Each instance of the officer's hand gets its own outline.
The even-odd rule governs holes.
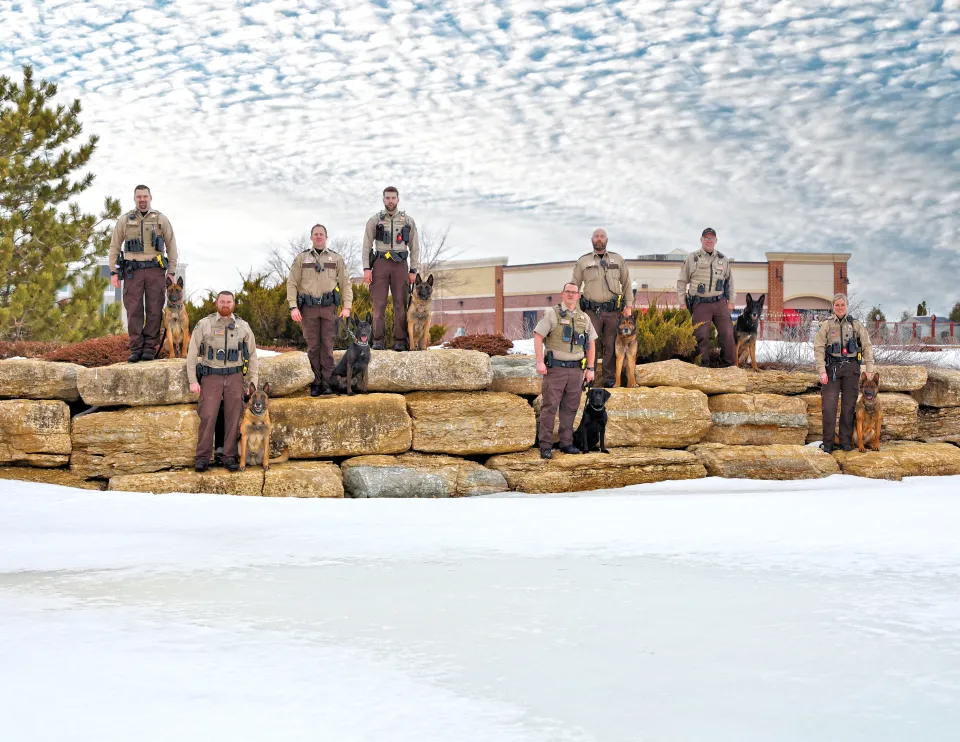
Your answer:
[[[633,307],[629,305],[628,305],[624,308],[623,315],[623,316],[627,317],[631,315],[633,311]]]
[[[825,372],[821,373],[819,377],[821,384],[825,384],[829,383],[829,379],[827,374],[828,373]]]
[[[417,273],[416,271],[409,271],[408,276],[408,280],[410,284],[414,284],[416,279]]]
[[[116,274],[112,274],[111,277],[111,283],[114,288],[119,288],[120,284],[120,280],[118,275]]]
[[[201,390],[201,386],[199,382],[194,382],[190,384],[190,391],[195,394],[199,394]]]
[[[291,310],[291,319],[298,323],[302,322],[302,316],[300,310],[297,308]]]
[[[544,375],[548,372],[544,361],[537,361],[536,370],[539,375]]]
[[[340,317],[345,319],[349,317],[350,315],[351,310],[348,308],[344,308],[340,313]]]
[[[734,311],[736,307],[734,302],[729,302],[729,309],[732,311]]]
[[[372,269],[367,269],[363,271],[363,283],[369,285],[372,281]]]
[[[595,378],[595,371],[591,370],[585,370],[585,381],[588,383],[592,382]]]

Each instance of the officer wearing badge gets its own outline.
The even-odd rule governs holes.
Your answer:
[[[677,299],[686,305],[691,312],[693,324],[698,326],[695,333],[703,366],[710,366],[709,343],[710,322],[715,325],[722,353],[720,367],[735,366],[737,361],[732,322],[730,313],[735,307],[735,291],[732,269],[729,259],[723,254],[716,250],[717,234],[713,228],[709,227],[703,230],[700,240],[702,248],[688,255],[681,268],[677,284]]]
[[[392,294],[394,311],[393,350],[398,351],[406,350],[408,346],[406,314],[406,299],[418,272],[420,247],[416,225],[413,219],[403,211],[398,209],[399,193],[395,187],[389,186],[383,190],[383,203],[385,208],[369,219],[365,228],[362,253],[364,283],[369,285],[373,307],[372,350],[385,350],[385,316],[388,293]]]
[[[117,289],[123,280],[123,301],[126,312],[130,354],[127,362],[149,361],[156,358],[159,346],[163,308],[165,302],[166,274],[174,281],[178,257],[177,245],[172,226],[166,216],[151,208],[152,196],[150,189],[142,184],[136,186],[134,193],[136,208],[120,217],[113,232],[109,251],[108,264],[111,268],[111,283]]]
[[[200,394],[197,410],[200,420],[195,462],[195,471],[202,472],[208,470],[213,454],[216,424],[221,403],[224,409],[223,465],[232,472],[239,469],[238,446],[239,428],[244,406],[244,392],[248,385],[258,383],[258,363],[255,338],[249,325],[234,314],[235,298],[232,292],[223,291],[218,294],[216,302],[217,312],[202,318],[193,330],[186,360],[186,368],[191,392]]]
[[[324,225],[318,224],[311,229],[312,248],[301,253],[294,259],[288,276],[287,297],[292,319],[300,324],[308,348],[307,352],[314,375],[310,390],[311,396],[333,394],[329,382],[334,368],[333,351],[335,342],[337,317],[346,318],[350,315],[353,297],[352,287],[343,257],[326,246],[327,231]]]

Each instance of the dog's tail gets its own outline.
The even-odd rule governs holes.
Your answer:
[[[289,454],[288,447],[284,446],[283,450],[279,456],[275,458],[269,459],[269,464],[274,464],[287,462],[289,459]]]

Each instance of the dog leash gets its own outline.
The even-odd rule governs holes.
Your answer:
[[[355,335],[349,326],[349,322],[345,322],[342,317],[338,317],[336,321],[336,328],[335,330],[337,339],[342,341],[349,340],[354,343],[358,342]]]

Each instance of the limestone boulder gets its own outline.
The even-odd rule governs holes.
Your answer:
[[[424,497],[456,497],[497,493],[509,489],[503,473],[485,467],[475,462],[449,456],[421,454],[413,452],[397,456],[363,456],[345,460],[342,465],[344,487],[349,497],[392,497],[401,498]]]
[[[875,369],[880,373],[880,389],[884,392],[910,392],[922,389],[926,384],[928,376],[926,366],[879,366]]]
[[[246,496],[260,496],[263,490],[264,478],[263,469],[254,468],[239,472],[231,472],[221,468],[214,468],[202,473],[198,473],[192,470],[170,471],[115,476],[110,478],[108,489],[112,491],[134,492],[160,494],[171,493],[245,495]]]
[[[14,480],[50,484],[74,488],[97,490],[105,490],[108,482],[99,480],[88,480],[77,476],[67,469],[53,468],[44,469],[31,467],[1,466],[0,471],[0,480]]]
[[[182,359],[163,359],[133,364],[123,363],[96,368],[82,369],[77,378],[80,396],[86,404],[99,407],[172,405],[196,402],[199,396],[190,392],[186,372],[186,361]]]
[[[942,408],[920,407],[918,414],[918,424],[919,438],[924,439],[942,437],[960,436],[960,407],[948,407]]]
[[[490,356],[479,351],[448,349],[433,349],[425,351],[404,352],[384,351],[372,351],[368,374],[368,390],[372,392],[452,391],[475,391],[489,388],[493,380],[493,374]],[[338,362],[344,351],[334,351],[334,361]]]
[[[69,408],[65,402],[52,400],[0,400],[0,465],[15,464],[37,467],[58,467],[68,464],[72,448],[70,431],[71,425]]]
[[[842,473],[864,477],[898,481],[907,476],[943,476],[960,474],[960,447],[945,442],[936,443],[893,442],[882,447],[879,452],[868,451],[861,453],[856,450],[850,452],[836,451],[832,454],[839,463]]]
[[[273,400],[270,406],[273,429],[272,441],[275,451],[287,445],[291,459],[328,458],[369,454],[386,454],[403,453],[410,448],[412,436],[411,421],[404,396],[391,394],[363,394],[354,396],[304,397],[290,397]]]
[[[706,395],[696,390],[668,387],[646,388],[610,388],[611,395],[606,405],[608,416],[605,441],[608,448],[617,447],[683,448],[700,441],[713,425]],[[574,424],[574,430],[579,423],[587,395],[581,395],[581,402]],[[542,404],[542,397],[538,397],[533,404],[538,420]],[[554,425],[554,438],[556,441],[559,424],[558,418]]]
[[[914,398],[920,405],[928,407],[960,407],[960,371],[940,368],[929,368],[927,372],[927,381],[923,388],[911,393]]]
[[[123,475],[150,473],[175,467],[192,466],[195,456],[199,426],[199,418],[193,405],[171,405],[154,407],[136,407],[79,415],[73,419],[73,452],[70,458],[70,470],[78,476],[86,478],[112,478]]]
[[[664,361],[638,365],[636,371],[636,379],[639,386],[657,387],[666,386],[697,390],[709,394],[738,393],[763,393],[787,395],[801,394],[818,385],[818,378],[814,372],[763,370],[759,372],[737,368],[716,369],[703,367],[677,360]]]
[[[671,480],[696,479],[706,476],[706,471],[695,455],[686,451],[639,447],[613,448],[609,454],[595,453],[572,455],[555,452],[551,460],[542,460],[537,450],[491,457],[486,463],[487,467],[503,473],[511,490],[532,493],[558,493],[623,487],[630,485]]]
[[[331,462],[311,461],[298,461],[272,465],[264,474],[262,495],[270,497],[326,498],[341,498],[345,495],[340,467]]]
[[[77,383],[78,374],[84,367],[75,364],[46,361],[38,359],[9,359],[0,361],[0,398],[57,400],[76,401],[80,399]]]
[[[919,438],[918,421],[919,407],[914,399],[909,395],[901,393],[891,393],[881,392],[878,396],[883,406],[883,420],[881,430],[881,441],[902,440],[912,440]],[[819,441],[822,437],[822,398],[820,393],[801,395],[807,406],[807,442]]]
[[[803,445],[807,435],[807,405],[802,398],[768,394],[724,394],[708,397],[708,403],[713,424],[702,441],[730,445],[749,445],[753,446],[774,444]]]
[[[541,392],[542,378],[536,371],[536,357],[529,355],[510,355],[506,356],[494,356],[490,358],[493,375],[493,381],[489,388],[491,391],[530,396],[538,396]]]
[[[314,376],[306,353],[297,351],[291,351],[259,359],[259,382],[261,386],[269,382],[271,388],[270,393],[271,397],[281,397],[293,394],[308,387],[313,382]]]
[[[731,446],[709,443],[691,447],[691,450],[705,467],[709,475],[727,478],[774,480],[814,479],[840,473],[837,463],[833,458],[816,447],[809,447],[801,445],[737,445]]]
[[[490,392],[417,392],[406,396],[407,407],[413,420],[413,449],[420,452],[465,455],[492,454],[526,450],[535,443],[535,414],[529,403],[518,395]]]

